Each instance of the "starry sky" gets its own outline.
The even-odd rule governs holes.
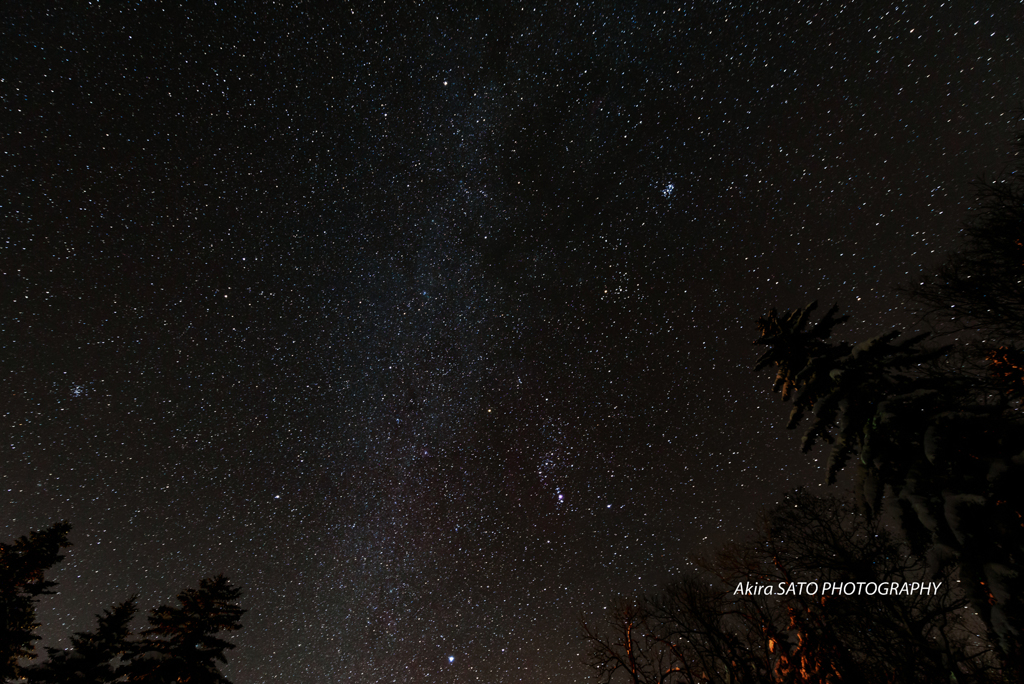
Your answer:
[[[588,680],[578,620],[598,617],[616,596],[656,591],[699,553],[749,532],[761,511],[792,487],[823,481],[822,463],[799,453],[767,378],[753,373],[755,320],[770,308],[837,301],[852,317],[849,338],[908,321],[895,286],[926,274],[954,247],[978,177],[1009,165],[1024,75],[1024,3],[1015,0],[580,2],[42,1],[0,7],[0,417],[0,531],[5,541],[63,518],[71,521],[73,547],[55,576],[62,592],[40,605],[46,644],[90,626],[94,613],[135,593],[148,609],[210,574],[223,573],[244,588],[245,623],[225,671],[236,683],[577,682]]]

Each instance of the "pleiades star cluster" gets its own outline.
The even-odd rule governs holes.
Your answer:
[[[699,554],[751,532],[762,510],[795,486],[823,481],[822,464],[799,450],[767,378],[753,373],[757,316],[819,300],[852,315],[848,340],[909,323],[897,285],[920,279],[954,248],[973,197],[972,181],[1011,164],[1024,76],[1024,3],[967,1],[413,2],[5,2],[0,12],[0,369],[0,530],[5,541],[66,518],[74,545],[55,574],[60,592],[39,604],[44,643],[58,645],[102,609],[135,593],[148,609],[217,572],[244,588],[245,619],[223,672],[236,683],[587,682],[579,620],[597,620],[617,597],[658,590]]]

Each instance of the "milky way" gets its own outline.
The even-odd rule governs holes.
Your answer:
[[[500,3],[195,3],[44,3],[0,11],[3,204],[1,238],[4,455],[0,475],[5,539],[67,518],[74,545],[56,576],[61,593],[40,604],[46,644],[88,627],[95,612],[134,593],[150,607],[220,571],[245,588],[246,617],[225,671],[236,682],[574,682],[586,680],[578,620],[599,615],[617,596],[655,591],[699,553],[748,532],[761,510],[794,486],[823,481],[815,455],[801,455],[764,378],[752,374],[754,321],[769,308],[837,301],[854,318],[849,337],[908,320],[892,287],[919,277],[953,248],[972,197],[971,180],[1008,164],[1022,90],[1024,2],[868,2]]]

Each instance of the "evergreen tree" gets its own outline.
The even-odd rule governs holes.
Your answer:
[[[1016,147],[1017,166],[993,180],[978,183],[978,209],[963,227],[963,245],[946,259],[935,275],[907,289],[923,312],[941,329],[978,332],[980,338],[993,346],[1012,345],[1018,348],[1024,339],[1024,130],[1018,135]]]
[[[784,401],[796,392],[788,427],[793,428],[806,416],[812,421],[803,438],[804,452],[820,441],[832,444],[828,469],[829,482],[854,455],[862,501],[875,511],[887,486],[900,504],[904,529],[917,552],[928,552],[933,568],[952,561],[959,566],[976,606],[998,643],[1006,663],[1024,678],[1024,456],[1024,220],[1024,132],[1017,139],[1018,166],[990,182],[980,183],[978,210],[964,225],[962,246],[945,261],[935,276],[907,289],[928,322],[955,341],[954,345],[927,348],[923,336],[898,343],[895,331],[855,346],[826,341],[836,323],[835,308],[809,330],[805,330],[813,305],[781,316],[774,310],[759,322],[761,335],[756,343],[768,346],[756,368],[777,367],[776,390],[782,388]]]
[[[130,623],[138,609],[133,598],[105,610],[102,615],[97,616],[97,629],[92,632],[79,632],[71,637],[72,648],[65,650],[46,648],[50,659],[36,666],[24,668],[23,673],[28,681],[49,684],[108,684],[118,681],[124,667],[121,660],[132,652]]]
[[[38,640],[35,604],[39,595],[52,594],[55,582],[45,579],[45,573],[64,558],[59,552],[70,545],[67,538],[71,525],[62,522],[20,538],[12,544],[0,544],[0,682],[25,681],[49,684],[103,684],[126,681],[156,683],[231,684],[218,670],[218,663],[226,662],[225,652],[235,646],[216,635],[241,628],[240,619],[244,612],[235,602],[242,592],[222,576],[202,580],[198,589],[187,589],[177,596],[181,607],[161,606],[147,616],[151,627],[142,632],[142,641],[131,641],[130,623],[137,610],[134,597],[97,615],[97,628],[91,632],[80,632],[71,636],[71,649],[46,648],[50,659],[34,666],[25,666],[18,661],[35,658],[34,641]]]
[[[235,602],[242,592],[222,576],[202,580],[198,589],[187,589],[177,596],[180,607],[162,606],[152,611],[148,617],[151,627],[141,633],[145,638],[138,646],[127,668],[128,681],[155,684],[186,682],[190,684],[231,684],[218,670],[218,663],[227,662],[224,652],[235,646],[216,635],[225,632],[241,629],[240,619],[244,611]]]
[[[23,536],[10,545],[0,543],[0,682],[17,678],[20,674],[19,659],[35,657],[34,642],[40,638],[34,633],[38,625],[35,613],[35,604],[38,596],[51,593],[56,583],[45,579],[45,573],[63,558],[59,551],[71,545],[66,538],[71,526],[66,522],[61,522],[41,531],[33,532],[27,537]]]
[[[855,345],[825,341],[838,321],[834,306],[820,323],[805,331],[814,304],[780,316],[774,311],[759,321],[760,337],[755,343],[768,346],[756,368],[777,367],[775,387],[794,400],[788,428],[796,428],[804,418],[810,419],[801,443],[805,453],[819,441],[831,444],[827,470],[829,483],[854,455],[860,501],[870,514],[878,511],[887,486],[899,502],[903,528],[916,553],[927,554],[935,570],[950,562],[957,564],[976,607],[996,639],[1007,664],[1024,662],[1024,605],[1021,601],[1024,585],[1020,572],[1024,561],[1024,423],[1016,406],[1005,396],[996,396],[972,374],[943,371],[935,362],[950,353],[950,347],[925,347],[923,335],[898,342],[899,331],[892,331]]]
[[[935,275],[907,288],[920,313],[940,331],[955,333],[973,353],[966,355],[965,370],[971,370],[979,383],[1011,400],[1024,400],[1024,131],[1017,138],[1017,166],[993,180],[978,183],[978,209],[964,225],[962,246],[947,258]]]

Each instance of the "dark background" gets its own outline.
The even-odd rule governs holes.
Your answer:
[[[696,2],[468,3],[152,2],[3,3],[0,7],[0,351],[2,355],[0,521],[5,541],[63,518],[73,522],[73,546],[55,577],[62,593],[40,604],[46,644],[90,626],[93,613],[136,592],[147,609],[218,571],[245,588],[246,618],[225,672],[236,682],[565,682],[586,680],[578,620],[600,614],[617,595],[655,591],[695,555],[750,531],[761,511],[795,485],[822,482],[821,463],[799,453],[765,377],[753,374],[755,319],[771,308],[838,301],[851,316],[850,339],[913,322],[892,287],[922,277],[953,247],[973,196],[970,181],[1010,164],[1024,72],[1021,2]]]

